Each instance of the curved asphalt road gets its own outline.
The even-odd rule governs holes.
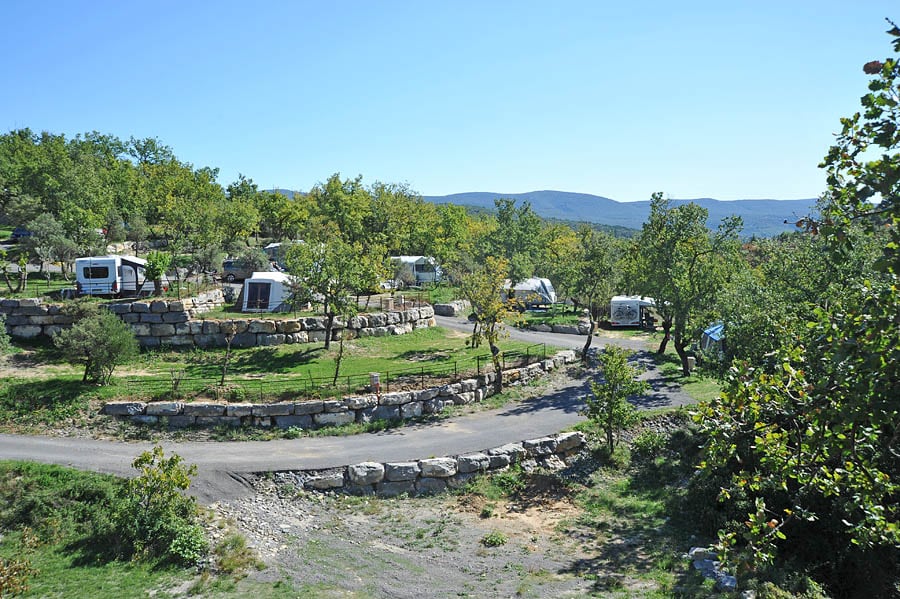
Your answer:
[[[582,398],[588,391],[588,381],[573,381],[570,385],[554,393],[512,406],[462,416],[432,424],[411,425],[379,433],[340,437],[320,437],[260,442],[219,443],[205,442],[162,443],[166,452],[177,451],[187,463],[198,464],[198,475],[192,485],[192,492],[205,502],[240,496],[251,492],[243,474],[268,471],[320,469],[368,461],[393,462],[467,453],[555,433],[580,421]],[[128,443],[54,437],[0,435],[0,458],[44,462],[127,476],[135,473],[129,464],[139,453],[153,446],[149,443]],[[632,402],[642,408],[684,405],[693,401],[676,387],[667,387],[652,368],[642,376],[651,382],[651,392]],[[513,330],[509,335],[517,339],[568,348],[582,348],[586,337]],[[437,317],[438,325],[469,331],[471,326],[464,320]],[[594,344],[614,343],[641,350],[644,344],[633,340],[596,338]],[[638,353],[635,358],[646,367],[652,361]]]

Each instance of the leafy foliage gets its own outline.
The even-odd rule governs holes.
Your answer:
[[[128,480],[118,495],[118,510],[115,516],[116,530],[137,555],[144,555],[169,559],[185,564],[195,564],[208,552],[208,545],[203,530],[196,522],[197,507],[195,498],[182,494],[190,487],[190,478],[195,475],[197,470],[195,465],[185,466],[182,458],[174,453],[167,458],[160,446],[156,446],[150,451],[145,451],[133,461],[132,466],[139,471],[139,475]]]
[[[746,572],[766,567],[780,554],[792,555],[802,568],[817,564],[819,575],[836,594],[883,596],[895,593],[900,564],[900,461],[900,409],[895,398],[900,384],[900,252],[900,137],[897,126],[900,115],[900,70],[896,57],[868,63],[864,69],[875,77],[862,101],[865,112],[842,120],[843,129],[822,165],[828,171],[828,190],[824,197],[821,218],[805,220],[808,232],[822,236],[831,261],[847,265],[855,258],[854,248],[875,242],[881,245],[880,256],[863,268],[870,278],[856,290],[818,306],[807,321],[806,343],[787,339],[775,352],[777,368],[758,368],[745,363],[734,366],[722,397],[701,407],[697,418],[710,439],[705,451],[704,471],[725,481],[720,498],[746,496],[753,504],[744,524],[727,525],[720,530],[720,550]],[[895,52],[900,53],[900,28],[891,28]]]
[[[103,385],[109,384],[115,367],[132,359],[139,351],[137,341],[131,329],[114,314],[106,310],[100,309],[94,304],[79,304],[78,309],[84,312],[71,328],[59,332],[54,338],[54,343],[70,363],[83,363],[85,367],[82,382],[93,382]]]
[[[637,379],[640,373],[637,369],[629,365],[627,361],[630,351],[608,344],[598,356],[602,377],[600,382],[591,382],[592,396],[587,396],[585,413],[605,434],[608,454],[612,454],[615,447],[616,433],[634,423],[637,418],[637,410],[627,401],[630,396],[639,394],[647,388],[647,383]]]

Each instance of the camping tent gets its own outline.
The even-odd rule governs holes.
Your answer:
[[[725,338],[724,327],[724,323],[720,322],[716,322],[707,327],[702,333],[700,345],[702,351],[710,354],[722,355],[724,351],[724,342]]]
[[[250,278],[245,279],[242,292],[241,311],[246,312],[285,312],[291,310],[290,300],[291,292],[291,276],[282,272],[254,272]]]

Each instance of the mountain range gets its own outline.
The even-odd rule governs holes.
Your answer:
[[[639,230],[650,214],[650,201],[620,202],[604,197],[588,194],[545,190],[514,194],[483,192],[460,193],[442,196],[424,196],[424,200],[435,203],[449,203],[491,210],[495,208],[494,201],[499,198],[510,198],[518,202],[529,201],[534,212],[542,217],[568,221],[587,222]],[[815,211],[816,199],[785,200],[763,199],[724,201],[707,198],[693,199],[671,199],[672,204],[677,205],[693,202],[707,209],[709,213],[707,225],[712,229],[716,228],[723,218],[732,215],[741,216],[744,225],[741,236],[748,237],[755,236],[766,237],[789,231],[796,230],[795,222]]]

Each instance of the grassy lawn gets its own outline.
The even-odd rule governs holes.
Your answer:
[[[368,384],[370,372],[380,372],[383,392],[430,382],[432,376],[462,375],[492,369],[486,348],[467,348],[465,334],[434,327],[398,336],[363,338],[346,342],[337,390],[331,387],[339,344],[335,342],[327,353],[322,343],[285,345],[234,350],[229,363],[224,398],[230,400],[259,400],[298,399],[309,395],[327,397],[337,393],[354,392]],[[32,344],[10,357],[4,377],[0,377],[0,423],[20,431],[64,421],[77,421],[82,424],[96,416],[90,404],[113,399],[202,399],[221,398],[217,390],[225,354],[224,350],[145,351],[133,361],[118,368],[111,385],[103,387],[82,384],[82,367],[67,365],[51,343]],[[505,352],[529,352],[530,356],[542,355],[545,348],[505,339],[501,346]],[[555,350],[547,347],[547,355]]]
[[[242,538],[232,535],[214,548],[212,560],[215,570],[206,567],[201,570],[145,559],[126,560],[112,556],[108,548],[97,543],[95,537],[101,534],[116,506],[113,492],[122,481],[111,476],[76,471],[62,467],[0,460],[0,534],[0,596],[13,596],[11,585],[15,577],[28,588],[21,597],[91,597],[95,599],[113,599],[153,597],[183,597],[186,593],[206,597],[238,597],[279,598],[296,596],[296,592],[283,582],[267,584],[247,581],[244,574],[256,563],[246,552]],[[23,566],[18,577],[9,576],[14,570],[9,567],[14,561]]]
[[[698,368],[694,369],[690,376],[683,376],[680,359],[677,354],[671,341],[667,345],[665,354],[661,356],[654,352],[662,338],[661,333],[652,333],[648,339],[648,349],[652,352],[652,356],[659,366],[661,372],[666,379],[680,385],[684,391],[697,401],[708,401],[717,397],[721,389],[719,381]]]
[[[581,316],[566,305],[552,305],[548,310],[530,310],[519,314],[511,324],[522,327],[543,324],[551,325],[558,324],[577,324]]]

